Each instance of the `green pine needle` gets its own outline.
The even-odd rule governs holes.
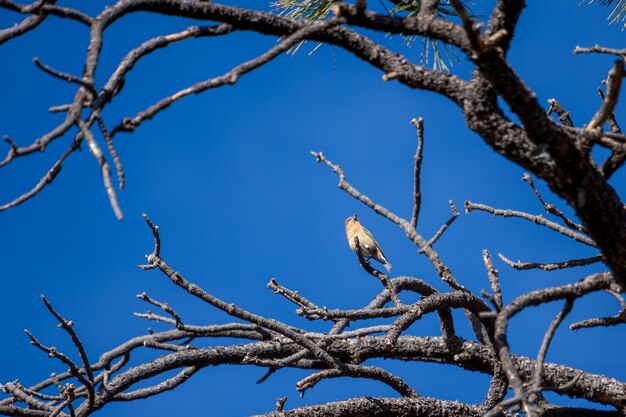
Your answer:
[[[272,8],[278,15],[293,19],[318,20],[323,20],[330,14],[335,1],[331,0],[277,0],[271,3]],[[451,64],[460,62],[453,47],[445,43],[428,38],[422,38],[422,52],[420,58],[420,63],[425,66],[429,64],[430,51],[432,50],[432,68],[447,72]],[[421,0],[387,0],[394,6],[386,11],[391,15],[415,16],[419,11]],[[456,12],[449,0],[441,0],[435,12],[437,16],[444,19],[456,16]],[[406,45],[411,46],[415,43],[416,36],[402,36]],[[303,41],[289,51],[293,54],[298,51],[306,41]],[[321,44],[317,45],[309,55],[319,48]],[[463,0],[464,4],[473,0]]]
[[[600,0],[599,4],[603,6],[611,7],[612,9],[607,19],[609,20],[609,24],[613,24],[621,21],[625,22],[622,26],[622,30],[626,29],[626,0]],[[596,0],[589,0],[589,4],[594,3]]]

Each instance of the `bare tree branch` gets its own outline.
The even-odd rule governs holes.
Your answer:
[[[552,112],[556,113],[559,119],[563,125],[571,127],[575,127],[570,116],[570,113],[566,110],[563,107],[556,99],[552,98],[547,100],[550,105],[546,115],[550,115]]]
[[[411,124],[415,126],[417,134],[418,143],[416,153],[414,159],[415,159],[414,180],[414,204],[410,224],[412,228],[416,227],[418,222],[421,205],[422,196],[420,183],[421,175],[422,158],[424,142],[423,119],[421,118],[411,120]]]
[[[123,189],[125,185],[125,175],[121,160],[110,135],[102,118],[99,115],[96,119],[100,128],[102,134],[105,140],[107,147],[115,165],[118,178],[119,189]]]
[[[430,240],[426,243],[426,247],[432,247],[439,239],[452,223],[456,220],[459,215],[458,209],[451,199],[448,203],[451,209],[452,213],[451,217],[445,222]],[[419,253],[424,253],[424,248],[420,248]]]
[[[532,262],[524,263],[520,261],[514,262],[501,254],[498,254],[499,258],[508,265],[518,270],[539,269],[547,271],[583,266],[603,261],[602,255],[597,255],[589,258],[575,259],[561,262],[547,263],[538,263]]]
[[[419,397],[419,395],[404,381],[396,376],[381,368],[372,366],[366,366],[348,365],[343,369],[334,369],[321,371],[303,379],[296,384],[297,389],[302,393],[307,389],[311,388],[324,379],[334,378],[346,376],[356,378],[366,378],[376,380],[385,383],[405,397]]]
[[[544,369],[544,364],[548,349],[551,342],[558,327],[573,308],[573,299],[566,299],[565,305],[561,311],[556,316],[553,320],[544,336],[536,361],[536,367],[531,388],[530,389],[531,394],[529,397],[530,404],[534,404],[541,388]]]
[[[75,140],[71,145],[61,156],[31,190],[25,193],[11,201],[1,206],[0,207],[0,212],[1,212],[19,205],[33,197],[43,190],[46,186],[53,182],[56,177],[60,172],[64,162],[80,145],[80,140]]]
[[[142,399],[159,394],[166,391],[174,389],[186,381],[199,370],[198,367],[190,366],[185,368],[175,376],[154,386],[140,389],[127,393],[120,393],[113,397],[112,401],[132,401],[138,399]]]
[[[118,220],[122,220],[124,218],[120,208],[116,193],[111,181],[111,176],[110,167],[104,156],[102,151],[92,133],[82,120],[78,120],[78,125],[83,136],[86,140],[89,146],[90,151],[99,164],[100,165],[101,173],[106,191],[112,208]]]
[[[488,276],[494,299],[494,307],[499,311],[503,308],[502,294],[501,289],[499,281],[498,272],[495,268],[492,261],[491,256],[487,250],[483,250],[483,261],[487,270]]]
[[[494,216],[511,217],[521,218],[532,222],[539,225],[544,226],[576,241],[585,244],[589,246],[596,247],[596,244],[588,237],[564,227],[556,223],[546,220],[542,215],[531,215],[520,211],[496,209],[482,204],[473,203],[469,201],[465,201],[466,214],[468,214],[472,211],[477,210],[493,214]]]
[[[93,371],[92,371],[89,360],[82,342],[77,335],[73,328],[73,322],[65,320],[53,307],[43,294],[41,298],[48,311],[59,321],[59,326],[65,331],[67,332],[76,348],[83,364],[83,369],[84,369],[88,379],[88,384],[84,384],[88,392],[88,397],[90,404],[93,404],[95,394],[94,389],[95,384]]]
[[[609,54],[618,56],[622,58],[626,57],[626,50],[624,49],[620,50],[612,48],[607,48],[596,44],[592,47],[584,47],[576,46],[572,54],[596,53]]]
[[[562,211],[552,204],[546,202],[541,195],[535,186],[533,180],[529,175],[525,173],[522,178],[523,181],[529,184],[529,185],[547,212],[562,219],[565,224],[570,228],[575,230],[581,233],[586,233],[585,229],[580,225],[576,223],[564,215]]]
[[[41,62],[38,57],[33,58],[33,63],[39,68],[43,71],[57,78],[67,82],[74,83],[78,84],[88,89],[91,94],[95,97],[97,96],[97,92],[94,87],[92,83],[89,83],[71,74],[67,73],[61,72]]]

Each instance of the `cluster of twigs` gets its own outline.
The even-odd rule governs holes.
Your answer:
[[[463,111],[469,128],[478,133],[492,149],[541,178],[576,211],[580,225],[542,197],[528,174],[523,177],[553,220],[540,216],[465,201],[466,212],[483,211],[498,216],[523,218],[597,250],[596,256],[550,263],[514,262],[500,254],[502,261],[516,269],[560,270],[604,261],[611,271],[590,275],[570,284],[528,292],[505,305],[498,273],[487,250],[483,254],[490,290],[478,295],[467,289],[434,247],[460,213],[451,200],[452,215],[429,240],[417,231],[422,198],[420,182],[424,140],[423,120],[414,120],[418,138],[414,170],[413,211],[407,220],[362,194],[346,180],[345,172],[319,151],[312,154],[339,176],[339,188],[398,226],[425,257],[449,290],[443,293],[416,277],[390,277],[369,264],[357,249],[357,258],[365,271],[382,282],[384,289],[364,307],[351,310],[323,308],[273,279],[267,287],[298,306],[298,313],[307,319],[333,322],[328,332],[311,332],[251,312],[217,298],[176,272],[162,257],[160,231],[146,216],[156,246],[143,269],[157,269],[177,286],[238,321],[222,325],[189,325],[174,308],[143,293],[139,298],[162,311],[142,313],[138,316],[172,325],[173,329],[136,337],[101,355],[97,361],[90,360],[74,327],[43,298],[44,303],[73,342],[79,359],[44,344],[27,331],[32,344],[68,368],[28,388],[16,380],[0,386],[8,396],[0,401],[0,414],[15,416],[87,416],[112,402],[147,398],[179,386],[198,371],[210,365],[233,364],[259,366],[268,370],[260,382],[288,366],[312,371],[295,386],[301,393],[332,377],[368,378],[392,387],[401,398],[359,398],[315,406],[315,415],[418,415],[443,416],[512,415],[519,410],[528,416],[611,414],[587,409],[573,409],[547,403],[541,392],[548,391],[611,406],[623,413],[626,383],[560,365],[545,363],[546,354],[558,328],[578,300],[593,292],[606,292],[618,300],[622,309],[615,316],[585,320],[571,325],[570,329],[621,324],[626,320],[626,303],[621,295],[626,279],[626,214],[622,201],[607,180],[626,160],[626,139],[613,115],[624,73],[625,51],[599,47],[575,49],[577,53],[592,52],[615,54],[620,58],[609,71],[599,109],[587,124],[577,129],[569,114],[557,100],[551,100],[548,114],[505,59],[524,1],[497,1],[485,29],[468,15],[459,0],[450,0],[460,19],[459,24],[436,18],[437,0],[422,1],[419,13],[406,17],[385,16],[368,10],[364,1],[334,4],[334,17],[317,22],[299,20],[197,0],[118,0],[94,17],[71,8],[58,6],[55,0],[39,0],[27,5],[0,0],[0,7],[26,15],[22,21],[0,32],[0,44],[35,29],[42,21],[53,16],[87,26],[91,32],[82,76],[65,73],[35,59],[35,64],[45,73],[77,86],[73,103],[51,107],[49,111],[66,113],[62,123],[25,146],[5,136],[9,149],[0,167],[44,149],[53,141],[69,137],[66,149],[31,190],[0,207],[0,211],[14,207],[35,196],[57,177],[65,160],[86,142],[100,169],[106,191],[116,216],[122,219],[109,161],[114,165],[120,189],[124,186],[124,169],[113,142],[116,134],[131,132],[185,96],[236,83],[240,77],[270,61],[305,39],[337,45],[382,71],[384,81],[395,80],[412,88],[430,90],[449,98]],[[159,49],[190,38],[227,35],[235,31],[253,31],[280,37],[280,42],[256,58],[179,91],[108,127],[101,114],[124,86],[125,77],[141,59]],[[382,368],[365,364],[374,357],[449,364],[492,375],[491,385],[481,404],[463,404],[422,397],[404,380]],[[128,52],[102,86],[95,85],[94,74],[100,62],[104,30],[130,13],[142,11],[215,22],[213,26],[191,26],[182,31],[156,37]],[[471,80],[417,65],[347,26],[408,35],[419,35],[450,44],[469,57],[477,69]],[[565,304],[550,325],[535,359],[513,355],[507,339],[510,319],[527,308],[557,301]],[[410,335],[410,327],[427,314],[438,314],[442,334],[436,338]],[[451,309],[462,309],[474,332],[474,340],[462,339],[456,332]],[[152,349],[162,354],[157,358],[128,368],[129,357],[138,349]],[[194,343],[205,338],[240,338],[244,344],[202,348]],[[280,399],[272,415],[312,415],[311,407],[284,411],[285,399]],[[590,154],[592,146],[606,147],[612,155],[598,167]],[[179,373],[147,387],[136,388],[137,384],[175,369]],[[520,126],[505,117],[497,98],[501,98],[519,118]],[[419,294],[419,300],[410,304],[402,301],[406,292]],[[370,319],[388,319],[388,324],[368,325]],[[548,117],[554,111],[563,124],[557,124]]]
[[[296,291],[286,288],[272,278],[267,287],[296,305],[298,314],[310,320],[332,321],[333,325],[327,333],[311,332],[254,313],[218,298],[176,272],[162,256],[160,230],[148,217],[144,217],[154,236],[154,249],[140,269],[157,269],[182,290],[240,321],[228,324],[199,326],[187,324],[174,308],[143,293],[137,297],[161,311],[136,314],[143,318],[172,325],[172,330],[136,337],[101,355],[97,363],[90,362],[71,322],[62,317],[42,295],[42,300],[72,340],[81,362],[76,362],[67,354],[46,346],[27,330],[32,344],[67,366],[68,370],[28,388],[15,381],[0,386],[10,396],[0,402],[0,414],[25,416],[86,416],[112,402],[146,398],[174,388],[208,365],[228,364],[250,365],[267,368],[259,383],[281,369],[290,367],[308,369],[312,373],[296,383],[296,389],[302,393],[327,379],[343,377],[371,379],[387,385],[396,391],[404,401],[383,398],[358,405],[367,409],[383,409],[389,416],[417,408],[424,410],[419,415],[444,415],[455,410],[456,415],[494,415],[522,410],[529,415],[550,415],[558,410],[576,415],[580,410],[558,407],[543,400],[542,392],[546,390],[620,408],[626,391],[625,383],[555,364],[545,365],[546,354],[556,330],[578,299],[592,292],[605,291],[620,300],[622,311],[612,318],[586,320],[570,325],[572,329],[623,323],[625,304],[609,273],[594,274],[575,283],[524,294],[507,305],[503,303],[498,274],[488,252],[484,250],[484,259],[491,292],[481,292],[490,304],[461,285],[434,248],[435,239],[426,240],[415,229],[420,210],[420,158],[416,158],[415,171],[414,209],[410,221],[398,216],[361,193],[347,181],[343,170],[319,152],[314,153],[317,161],[324,163],[340,177],[339,187],[374,211],[398,225],[428,259],[449,288],[449,292],[438,292],[433,286],[418,278],[406,276],[392,278],[373,268],[357,249],[358,259],[365,271],[383,282],[386,288],[362,308],[351,310],[322,308]],[[462,368],[492,375],[492,382],[483,402],[479,404],[454,405],[446,401],[422,397],[405,381],[381,367],[368,365],[366,361],[375,358],[391,358],[452,364]],[[560,300],[566,303],[548,329],[535,360],[512,354],[507,340],[508,320],[526,308]],[[540,216],[465,202],[466,212],[481,210],[495,215],[520,217],[590,246],[595,245],[584,236],[584,231],[555,207],[544,201],[528,175],[523,180],[528,182],[546,210],[564,222],[564,226]],[[441,331],[440,337],[419,337],[408,333],[410,326],[428,314],[438,314]],[[451,309],[463,309],[475,332],[474,342],[457,336]],[[164,354],[156,359],[130,368],[125,366],[136,349],[154,349]],[[552,270],[588,264],[590,260],[574,260],[547,265],[538,264],[510,264],[518,269],[538,268]],[[206,338],[240,338],[245,344],[220,347],[200,348],[193,343]],[[134,384],[176,369],[177,374],[147,387],[133,389]],[[306,415],[310,410],[306,407],[286,412],[283,398],[272,415]],[[320,407],[328,413],[357,406],[349,401],[324,404]],[[423,148],[423,122],[413,121],[418,129],[418,156]],[[420,295],[419,301],[404,304],[400,296],[410,292]],[[367,325],[369,319],[389,319],[389,324]],[[458,214],[454,214],[435,236],[440,236]],[[509,385],[515,396],[506,397]]]

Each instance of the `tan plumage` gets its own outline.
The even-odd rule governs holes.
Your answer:
[[[368,259],[372,258],[383,264],[389,273],[392,267],[387,260],[381,249],[371,233],[358,221],[356,213],[355,215],[348,217],[345,222],[346,233],[350,248],[352,250],[356,252],[357,248],[356,249],[355,237],[358,237],[360,250],[364,258]]]

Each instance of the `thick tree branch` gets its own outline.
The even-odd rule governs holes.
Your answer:
[[[482,416],[482,407],[467,405],[456,402],[432,399],[424,397],[412,399],[375,398],[362,397],[344,401],[303,407],[288,411],[270,412],[256,417],[308,417],[312,415],[323,417],[358,417],[366,415],[377,416],[400,417],[408,416],[419,417],[446,417],[452,415],[463,417],[477,417]]]

